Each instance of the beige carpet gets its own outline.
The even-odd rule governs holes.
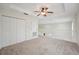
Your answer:
[[[75,55],[79,54],[79,46],[75,43],[70,42],[62,40],[47,38],[48,37],[43,38],[45,37],[41,37],[31,40],[25,41],[21,43],[6,47],[1,49],[0,52],[1,55],[70,55],[74,54]]]

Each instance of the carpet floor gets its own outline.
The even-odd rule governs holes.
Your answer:
[[[79,53],[79,46],[75,43],[74,43],[67,41],[55,39],[50,38],[46,37],[38,37],[40,38],[36,38],[31,40],[25,41],[21,43],[16,44],[6,47],[5,47],[0,50],[0,54],[3,55],[78,55]]]

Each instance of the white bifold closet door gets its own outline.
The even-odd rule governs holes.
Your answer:
[[[2,28],[2,38],[1,43],[2,41],[2,47],[3,47],[17,43],[22,41],[25,40],[25,24],[23,20],[16,19],[14,18],[2,17],[2,26],[1,24]]]
[[[14,19],[6,17],[2,17],[2,47],[3,47],[13,44],[17,42],[16,37],[17,36],[16,33],[16,19]]]

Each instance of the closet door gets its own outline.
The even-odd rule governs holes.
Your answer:
[[[25,21],[23,20],[17,19],[17,26],[16,24],[17,28],[16,27],[17,30],[16,35],[17,33],[17,37],[16,40],[17,38],[17,43],[21,42],[27,39],[25,39],[25,33],[26,35],[25,30]]]
[[[16,19],[6,17],[2,17],[2,47],[3,47],[17,43],[16,42]]]

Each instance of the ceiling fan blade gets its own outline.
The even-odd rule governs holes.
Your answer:
[[[38,11],[33,11],[36,12],[40,12]]]
[[[24,13],[25,15],[29,15],[30,14]]]
[[[39,16],[41,14],[36,15]]]
[[[50,13],[55,13],[53,12],[47,12]]]

